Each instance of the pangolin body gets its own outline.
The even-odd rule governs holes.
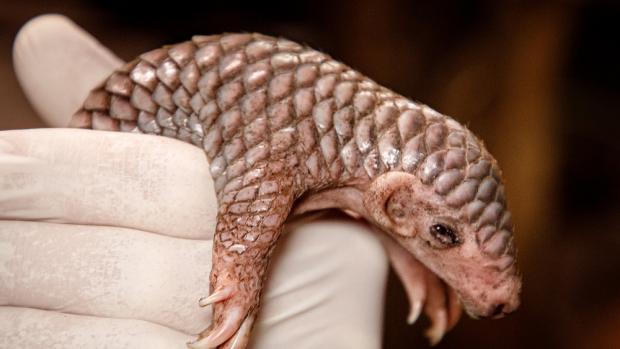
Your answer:
[[[296,200],[334,189],[352,187],[366,192],[378,178],[389,173],[404,173],[415,177],[415,187],[434,194],[446,209],[458,213],[458,219],[469,227],[482,256],[500,273],[514,268],[515,249],[512,240],[512,225],[497,163],[473,134],[453,119],[390,91],[327,55],[290,41],[256,34],[227,34],[195,37],[190,41],[150,51],[116,71],[90,94],[72,120],[71,126],[104,130],[116,130],[167,136],[191,143],[204,149],[209,161],[219,204],[211,279],[212,296],[205,303],[214,303],[214,323],[195,347],[217,346],[242,348],[246,344],[232,344],[235,333],[243,332],[237,343],[245,343],[258,307],[260,294],[269,257]],[[373,220],[372,206],[361,214],[385,230],[379,219]],[[401,214],[403,204],[395,194],[397,210],[389,211]],[[435,272],[439,267],[429,265]]]

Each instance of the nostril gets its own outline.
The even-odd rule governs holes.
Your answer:
[[[491,317],[495,317],[501,315],[506,305],[505,303],[496,304],[492,311],[491,316]]]

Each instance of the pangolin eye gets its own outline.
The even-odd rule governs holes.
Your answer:
[[[446,225],[438,223],[439,224],[433,224],[430,228],[430,234],[437,240],[446,247],[450,247],[458,245],[461,242],[458,236],[455,232],[454,229]]]

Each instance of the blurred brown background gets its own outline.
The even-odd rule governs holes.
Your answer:
[[[191,35],[236,31],[257,31],[305,42],[328,53],[396,91],[419,100],[462,121],[483,138],[502,165],[515,221],[524,281],[523,305],[517,313],[499,321],[476,321],[464,318],[438,348],[620,348],[620,55],[620,2],[607,1],[417,1],[395,0],[343,2],[316,0],[262,1],[172,1],[157,6],[155,1],[45,0],[4,1],[0,13],[0,103],[4,114],[0,116],[0,129],[44,127],[23,97],[12,70],[11,46],[14,35],[23,23],[39,13],[59,12],[72,18],[125,60],[162,44],[188,39]],[[410,327],[405,324],[407,309],[405,295],[397,279],[392,276],[388,291],[384,338],[385,348],[426,348],[422,334],[425,319]]]

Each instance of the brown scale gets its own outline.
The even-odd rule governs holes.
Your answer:
[[[225,320],[223,313],[238,305],[244,314],[255,314],[269,257],[294,202],[303,195],[324,189],[368,183],[381,174],[391,171],[403,171],[414,175],[444,198],[448,206],[462,209],[463,218],[478,227],[477,240],[482,250],[493,259],[515,254],[510,214],[507,210],[498,166],[479,140],[462,125],[424,105],[415,103],[379,85],[329,56],[287,40],[252,34],[228,34],[195,37],[190,41],[150,51],[115,72],[88,96],[81,110],[74,115],[71,126],[101,130],[114,130],[161,135],[192,143],[204,149],[209,161],[219,204],[218,220],[214,241],[214,257],[211,278],[212,292],[231,281],[239,284],[234,297],[215,304],[214,329]]]

